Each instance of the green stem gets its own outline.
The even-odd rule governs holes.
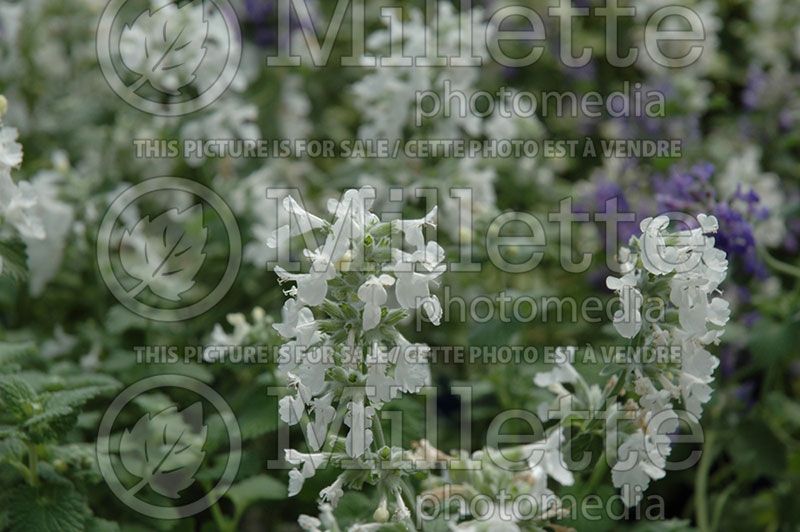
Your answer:
[[[27,442],[28,452],[28,457],[29,463],[28,468],[30,475],[29,481],[32,486],[38,486],[39,482],[38,473],[38,455],[36,450],[36,446],[31,442]]]
[[[380,418],[380,412],[375,412],[373,416],[372,425],[373,423],[373,432],[376,439],[376,443],[379,449],[385,446],[385,438],[382,425]]]
[[[411,516],[406,520],[408,521],[407,525],[410,526],[410,530],[416,531],[417,516],[416,509],[416,497],[414,494],[412,487],[407,479],[403,479],[401,486],[402,486],[401,495],[405,500],[407,506]]]
[[[718,529],[723,510],[728,498],[736,488],[736,484],[730,484],[720,495],[717,500],[715,504],[711,527],[712,532]]]
[[[786,263],[772,256],[765,247],[759,245],[758,249],[759,253],[767,264],[774,269],[781,272],[795,277],[800,278],[800,268]]]
[[[33,480],[29,469],[23,462],[16,460],[9,460],[8,463],[18,471],[23,476],[26,483],[33,486]]]
[[[238,523],[240,517],[237,508],[237,515],[232,519],[228,519],[223,513],[219,505],[219,501],[211,506],[210,510],[213,520],[218,530],[222,532],[234,532]],[[207,482],[200,482],[208,497],[211,490]]]
[[[698,527],[701,532],[711,532],[709,520],[707,488],[709,473],[713,457],[715,433],[708,430],[705,444],[705,449],[702,456],[697,470],[695,484],[695,503],[696,519]]]
[[[608,470],[608,466],[605,451],[603,451],[590,477],[587,485],[583,492],[587,496],[592,494],[603,479]]]

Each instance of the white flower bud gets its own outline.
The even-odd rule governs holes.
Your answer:
[[[387,506],[387,501],[383,497],[378,507],[373,514],[373,520],[379,523],[384,523],[388,521],[389,517],[389,512]]]

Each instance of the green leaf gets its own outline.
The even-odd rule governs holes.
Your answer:
[[[364,508],[373,508],[377,507],[377,502],[372,500],[363,493],[356,491],[349,491],[342,497],[334,513],[339,523],[348,526],[356,523],[363,519],[364,513]]]
[[[87,521],[86,526],[86,532],[118,532],[120,529],[119,525],[115,522],[96,517],[92,517]]]
[[[38,487],[22,486],[15,490],[9,497],[8,521],[11,532],[80,532],[85,530],[85,524],[89,515],[89,510],[84,496],[69,482],[63,481]]]
[[[248,440],[259,437],[270,432],[277,430],[278,426],[278,417],[277,398],[269,397],[264,394],[258,394],[250,399],[241,411],[237,411],[237,418],[240,428],[243,440]]]
[[[24,380],[16,376],[4,376],[0,378],[0,413],[5,412],[13,420],[17,422],[22,421],[34,413],[37,404],[37,395],[33,388]]]
[[[51,447],[49,453],[48,460],[52,463],[57,472],[63,474],[76,481],[96,483],[102,480],[97,462],[96,451],[94,443],[73,443],[71,444]]]
[[[17,281],[22,281],[26,280],[28,276],[27,263],[27,254],[25,248],[25,244],[20,240],[15,240],[11,241],[0,241],[0,275],[7,276]]]
[[[754,360],[755,364],[765,368],[780,364],[791,359],[795,352],[797,323],[791,322],[780,323],[768,320],[761,320],[752,332],[748,346],[751,352],[760,354]]]
[[[4,367],[7,365],[21,362],[25,359],[36,354],[37,350],[35,344],[32,342],[26,342],[14,343],[0,342],[0,367]]]
[[[496,319],[479,325],[471,329],[469,335],[469,345],[484,346],[503,345],[509,342],[512,337],[518,330],[522,328],[523,324],[517,321],[510,321],[506,322]]]
[[[639,525],[634,528],[635,532],[690,532],[695,529],[690,526],[690,522],[687,520],[681,520],[671,519],[673,520],[657,521],[650,521]]]
[[[91,386],[80,388],[57,391],[46,395],[45,400],[45,410],[54,407],[79,407],[95,397],[116,389],[112,384],[107,386]]]
[[[43,443],[57,440],[67,433],[76,423],[78,413],[72,408],[67,406],[59,407],[50,406],[48,409],[41,413],[30,417],[23,425],[24,430],[31,440],[37,443]]]
[[[225,495],[234,503],[238,512],[242,512],[255,502],[263,500],[284,500],[287,496],[287,489],[284,483],[274,478],[267,475],[262,474],[251,477],[232,486]]]
[[[0,439],[0,462],[8,460],[15,460],[19,461],[27,451],[26,445],[22,439],[16,436],[9,436],[7,437],[0,435],[4,439]]]

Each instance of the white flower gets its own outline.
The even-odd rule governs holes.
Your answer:
[[[426,245],[411,254],[410,257],[411,261],[418,263],[428,272],[443,272],[445,267],[441,265],[445,258],[445,253],[443,248],[437,243],[433,241],[429,241]]]
[[[302,514],[298,518],[298,526],[303,530],[307,532],[320,532],[321,521],[314,517]]]
[[[42,222],[36,214],[38,199],[36,192],[28,182],[14,183],[7,169],[0,169],[0,216],[15,228],[23,238],[34,239],[42,239],[46,236]]]
[[[307,439],[309,447],[315,450],[322,448],[327,434],[329,425],[333,421],[336,412],[332,404],[334,393],[330,392],[322,396],[312,400],[312,408],[314,415],[314,420],[307,425]]]
[[[395,292],[398,303],[405,309],[414,309],[423,308],[432,322],[436,324],[441,317],[441,306],[437,297],[430,294],[430,285],[445,271],[443,266],[437,266],[425,273],[421,273],[414,271],[415,258],[419,258],[395,249],[395,263],[388,268],[395,273],[397,280],[395,288]]]
[[[343,477],[341,474],[334,482],[334,483],[320,491],[320,496],[323,501],[329,503],[334,508],[337,506],[339,501],[344,494],[342,487],[343,485]]]
[[[279,401],[279,415],[282,420],[289,425],[294,425],[298,423],[302,416],[305,409],[305,404],[299,395],[290,395],[282,397]]]
[[[72,230],[74,215],[73,207],[59,200],[60,187],[62,183],[62,175],[52,170],[45,170],[37,173],[29,184],[20,182],[20,191],[25,191],[30,185],[29,199],[19,206],[26,212],[15,214],[10,217],[24,220],[17,228],[25,242],[27,257],[27,265],[30,273],[29,288],[31,294],[37,297],[41,294],[49,281],[53,279],[60,269],[66,244]],[[4,210],[0,206],[0,214]],[[0,205],[4,200],[0,199]]]
[[[285,460],[291,464],[302,468],[289,470],[289,478],[288,495],[293,496],[300,492],[306,479],[313,477],[316,473],[317,469],[326,465],[330,456],[324,453],[301,453],[293,449],[285,449]]]
[[[728,301],[718,297],[713,299],[707,309],[707,320],[715,325],[722,327],[726,325],[730,318],[731,311],[730,310],[730,305]]]
[[[301,453],[293,449],[285,449],[285,460],[289,463],[296,466],[302,464],[302,468],[301,471],[305,478],[310,478],[315,475],[317,469],[325,465],[328,460],[328,456],[323,453]]]
[[[606,278],[606,286],[610,289],[616,291],[620,299],[622,308],[616,311],[613,317],[613,323],[615,328],[621,336],[628,338],[632,338],[641,330],[642,322],[641,308],[643,303],[643,298],[641,293],[637,287],[641,280],[641,276],[634,271],[630,271],[619,278],[611,276]]]
[[[373,345],[367,358],[367,367],[366,394],[372,404],[377,405],[391,400],[396,396],[399,388],[395,383],[395,379],[387,374],[389,367],[389,357],[387,352],[376,341]]]
[[[283,207],[287,213],[291,216],[289,224],[280,227],[271,234],[267,240],[267,246],[271,248],[277,248],[280,241],[287,241],[291,238],[309,233],[314,230],[329,226],[327,222],[303,209],[291,196],[286,196],[282,202]]]
[[[368,228],[378,222],[378,217],[369,211],[374,200],[375,191],[368,186],[358,190],[349,190],[344,193],[342,201],[330,200],[328,204],[328,209],[335,217],[331,230],[320,253],[334,263],[336,263],[343,258],[345,254],[353,248],[359,249],[363,248],[363,240]]]
[[[393,285],[395,281],[393,277],[383,274],[378,277],[372,276],[359,287],[357,294],[359,299],[365,303],[363,311],[363,317],[362,326],[365,331],[373,329],[380,323],[381,313],[381,307],[386,303],[388,296],[385,287]]]
[[[713,373],[719,363],[719,359],[711,354],[705,349],[696,344],[694,340],[688,339],[682,343],[681,371],[679,378],[680,389],[684,404],[687,410],[699,418],[702,413],[702,406],[710,400],[712,389],[709,383],[713,381]]]
[[[637,363],[633,368],[633,390],[639,398],[637,403],[629,402],[624,411],[617,410],[606,420],[632,423],[636,431],[624,441],[617,454],[618,461],[612,472],[614,485],[621,488],[624,502],[629,506],[637,503],[652,479],[664,477],[665,458],[670,453],[668,434],[679,429],[678,417],[671,403],[679,399],[687,411],[699,419],[704,404],[710,400],[714,370],[720,361],[705,349],[706,345],[717,342],[730,315],[729,303],[719,297],[712,297],[725,277],[728,264],[724,252],[714,247],[714,238],[708,235],[717,232],[718,222],[714,216],[698,215],[699,228],[683,231],[668,232],[669,219],[664,216],[646,219],[641,223],[642,234],[639,239],[631,238],[631,246],[640,250],[640,257],[626,256],[627,273],[618,279],[607,278],[608,287],[618,292],[623,308],[614,316],[614,325],[623,337],[630,338],[639,334],[642,328],[641,318],[642,294],[659,298],[665,305],[667,311],[677,311],[678,319],[649,324],[646,338],[640,338],[642,346],[677,348],[681,360],[672,359],[664,364]],[[639,275],[635,265],[640,259],[648,274]],[[626,412],[628,417],[622,420],[619,412]],[[620,431],[613,426],[614,439]]]
[[[708,301],[706,287],[707,281],[699,276],[689,275],[677,275],[670,281],[670,301],[678,308],[680,325],[686,330],[699,333],[705,330]]]
[[[567,469],[564,463],[561,450],[561,446],[564,441],[563,428],[558,428],[547,437],[545,441],[530,445],[530,447],[533,452],[529,460],[529,464],[531,468],[541,467],[549,476],[558,482],[563,485],[571,485],[575,482],[572,472]]]
[[[295,299],[287,299],[282,309],[283,322],[279,323],[273,324],[274,329],[285,338],[296,338],[299,345],[304,346],[308,346],[314,343],[318,339],[317,328],[317,324],[310,308],[305,307]]]
[[[708,215],[701,213],[696,216],[701,229],[704,234],[715,233],[719,230],[719,224],[717,218],[712,215]]]
[[[655,218],[647,218],[641,221],[640,226],[642,233],[640,240],[641,254],[641,260],[646,270],[657,275],[661,275],[669,273],[674,270],[676,263],[676,256],[673,248],[667,246],[664,233],[670,221],[668,217],[663,215]]]
[[[22,145],[16,142],[18,135],[16,128],[4,127],[0,126],[0,172],[21,166],[23,156]]]
[[[404,234],[406,243],[417,251],[423,251],[426,247],[423,230],[425,226],[436,227],[435,222],[437,211],[437,207],[435,207],[421,219],[409,220],[398,220],[397,223]]]
[[[572,346],[568,347],[556,347],[556,366],[550,371],[537,373],[534,378],[534,383],[541,388],[546,388],[554,384],[575,383],[579,378],[578,374],[573,365],[576,351],[576,347]]]
[[[669,441],[667,436],[661,435],[647,435],[640,429],[625,440],[620,447],[618,453],[619,460],[612,469],[612,480],[615,487],[620,488],[624,504],[629,507],[637,504],[642,497],[643,492],[648,488],[650,481],[662,478],[665,474],[666,456],[669,450]]]
[[[423,344],[410,344],[404,337],[398,336],[398,344],[394,351],[395,355],[395,367],[394,378],[398,386],[405,392],[412,393],[417,393],[424,386],[430,383],[430,372],[427,359],[430,348]]]
[[[348,413],[346,414],[344,422],[350,429],[345,440],[346,452],[349,457],[356,458],[362,455],[372,443],[373,437],[371,426],[372,416],[374,411],[372,407],[364,407],[363,399],[355,398],[348,405]]]
[[[329,257],[318,255],[313,258],[310,272],[303,274],[293,274],[288,272],[280,266],[275,266],[275,271],[281,281],[292,281],[297,283],[297,299],[307,305],[316,306],[322,303],[327,295],[328,281],[336,277],[336,272]]]
[[[631,271],[618,278],[613,276],[608,276],[606,279],[606,286],[610,289],[618,292],[625,287],[636,287],[639,281],[639,276]]]
[[[291,469],[289,472],[288,495],[291,497],[298,494],[301,491],[306,477],[302,474],[300,470],[296,469]]]
[[[520,532],[520,528],[516,523],[503,518],[499,516],[492,515],[489,519],[483,520],[472,520],[463,522],[456,525],[452,525],[451,529],[455,532]],[[491,510],[493,514],[499,513],[495,510]]]
[[[613,323],[615,328],[620,335],[625,338],[632,338],[638,334],[642,326],[642,318],[641,309],[643,302],[643,297],[641,293],[637,288],[630,286],[622,286],[620,290],[620,300],[622,308],[616,311],[613,317]]]

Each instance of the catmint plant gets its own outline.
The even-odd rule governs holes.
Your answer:
[[[621,490],[623,501],[628,506],[638,503],[651,480],[662,478],[670,447],[669,435],[678,430],[680,420],[699,421],[703,406],[711,398],[713,374],[720,360],[706,349],[710,345],[718,344],[730,315],[728,302],[718,295],[728,267],[725,252],[715,247],[714,235],[719,228],[716,217],[702,214],[697,217],[698,227],[690,230],[670,230],[670,219],[665,216],[644,219],[640,224],[641,235],[632,237],[618,255],[622,276],[608,276],[606,285],[618,295],[621,308],[615,314],[613,324],[618,334],[629,341],[629,350],[617,351],[607,370],[613,374],[602,391],[597,385],[589,386],[574,366],[576,347],[561,350],[555,369],[536,375],[534,383],[553,392],[554,402],[539,413],[567,422],[571,411],[582,409],[596,415],[604,404],[606,456],[612,465],[613,484]],[[683,407],[682,416],[674,410],[679,403]],[[582,429],[595,428],[598,424],[591,422]],[[617,402],[619,398],[627,398],[624,403]]]
[[[10,172],[22,165],[23,153],[22,145],[17,142],[18,133],[16,128],[5,126],[2,119],[8,108],[8,100],[0,94],[0,274],[18,278],[27,276],[25,261],[25,241],[40,241],[46,238],[44,223],[39,215],[38,206],[39,200],[37,191],[29,181],[15,182]]]
[[[282,312],[282,321],[273,326],[287,340],[280,352],[278,369],[293,393],[280,400],[279,410],[282,421],[303,427],[310,453],[287,448],[285,460],[296,467],[289,473],[289,494],[298,494],[304,482],[322,466],[337,466],[344,469],[333,484],[319,492],[322,501],[335,507],[347,487],[358,488],[365,483],[376,484],[383,499],[376,518],[388,519],[391,507],[392,518],[401,522],[410,516],[404,478],[410,470],[407,451],[386,445],[380,419],[381,406],[404,393],[414,393],[429,382],[428,347],[408,340],[396,327],[412,310],[422,311],[437,325],[442,313],[438,298],[429,291],[445,269],[443,248],[424,237],[424,228],[435,227],[436,208],[421,219],[384,221],[370,211],[374,190],[365,188],[345,192],[341,201],[328,202],[332,223],[306,212],[293,198],[287,196],[282,205],[298,222],[278,229],[269,243],[274,245],[280,236],[296,236],[317,233],[325,235],[324,244],[303,250],[307,266],[302,273],[292,273],[279,266],[274,269],[282,283],[291,283]],[[347,427],[344,439],[338,436],[342,423]]]

